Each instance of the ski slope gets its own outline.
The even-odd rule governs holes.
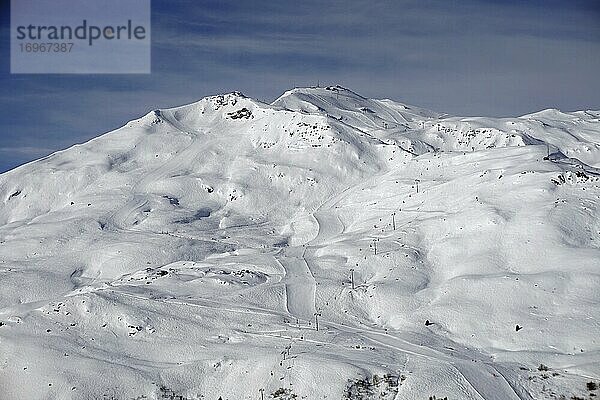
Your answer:
[[[369,99],[340,86],[290,89],[269,105],[235,93],[212,96],[182,107],[156,110],[116,130],[0,175],[0,399],[15,399],[423,399],[511,400],[539,399],[591,399],[600,394],[600,211],[600,112],[547,110],[515,118],[455,117],[388,100]]]

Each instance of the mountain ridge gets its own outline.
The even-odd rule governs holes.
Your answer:
[[[339,86],[324,88],[296,88],[267,105],[236,92],[210,96],[184,106],[154,110],[106,134],[0,175],[0,360],[0,391],[11,398],[220,398],[255,398],[261,389],[272,398],[384,399],[442,397],[478,400],[585,398],[594,393],[585,384],[600,380],[598,265],[600,254],[600,123],[598,111],[564,113],[551,110],[515,118],[454,117],[387,100],[371,100]]]

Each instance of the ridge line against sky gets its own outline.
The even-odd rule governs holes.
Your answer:
[[[452,1],[307,1],[300,3],[261,1],[152,1],[152,75],[9,75],[9,40],[10,10],[6,1],[0,7],[0,54],[3,61],[0,72],[0,106],[3,110],[0,126],[0,172],[107,132],[156,108],[164,108],[189,103],[211,94],[239,90],[250,97],[271,101],[292,87],[321,84],[340,84],[370,98],[387,98],[455,115],[517,116],[548,108],[571,110],[600,108],[600,1],[488,1],[474,0]]]

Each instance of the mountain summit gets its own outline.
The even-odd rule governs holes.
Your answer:
[[[600,112],[547,110],[515,118],[456,117],[389,100],[369,99],[341,86],[293,88],[268,105],[237,92],[207,97],[189,105],[152,111],[116,130],[0,175],[0,392],[7,398],[139,398],[224,399],[267,398],[392,399],[401,398],[520,399],[589,398],[600,376],[600,299],[597,288],[600,284]]]

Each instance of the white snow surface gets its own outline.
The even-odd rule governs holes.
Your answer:
[[[368,99],[340,86],[290,89],[270,105],[233,93],[208,97],[186,106],[157,110],[114,131],[0,175],[0,399],[430,399],[507,400],[593,398],[600,378],[600,112],[547,110],[516,118],[454,117],[391,101]]]

